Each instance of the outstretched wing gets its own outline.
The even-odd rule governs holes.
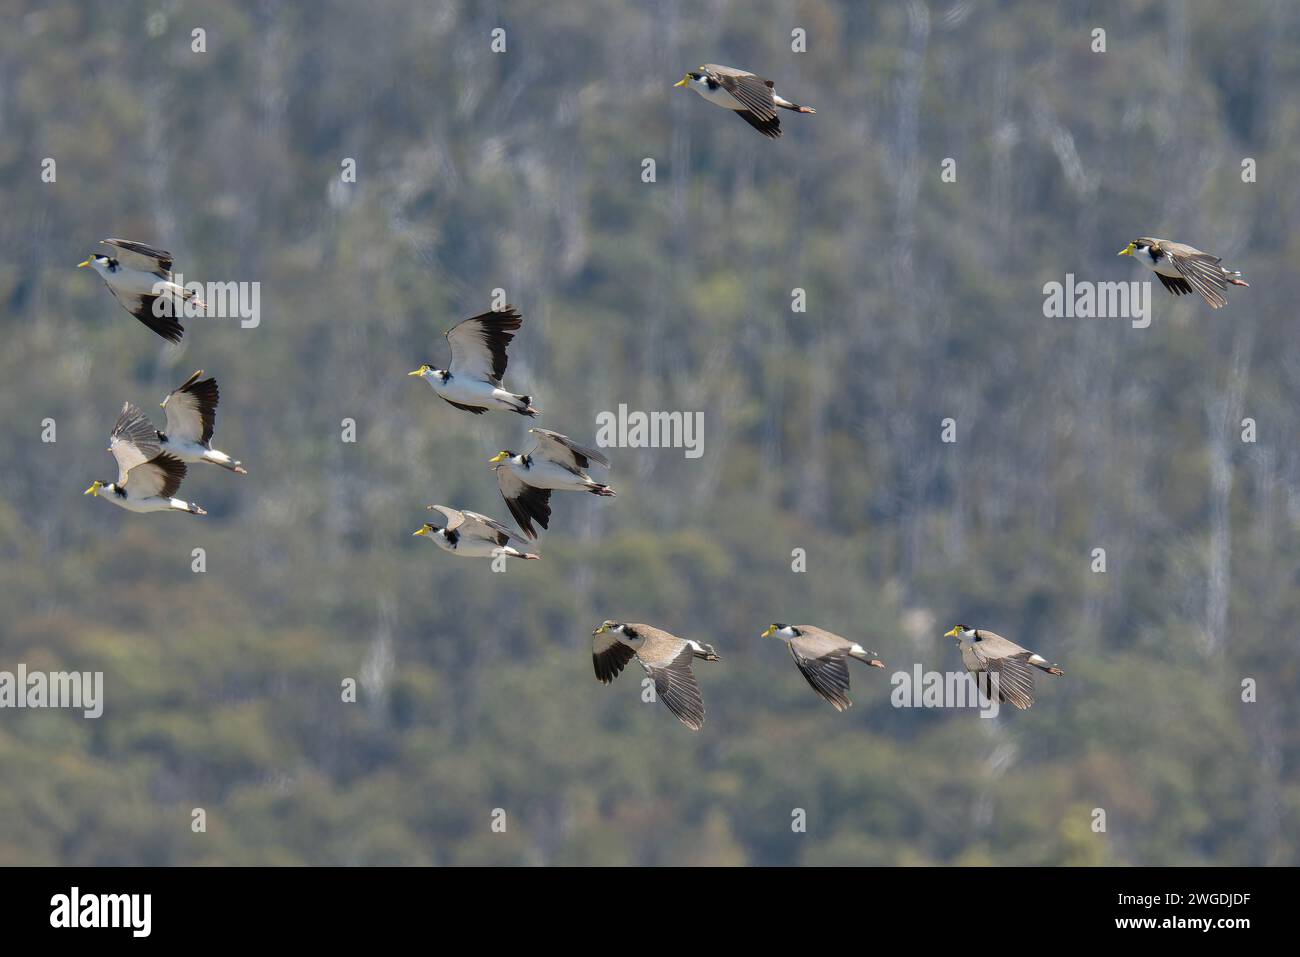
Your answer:
[[[628,662],[634,657],[635,653],[631,647],[619,640],[613,631],[608,631],[593,636],[593,664],[596,677],[603,683],[607,684],[620,674]]]
[[[452,353],[449,369],[453,376],[464,376],[470,379],[488,380],[499,388],[508,364],[507,347],[522,324],[522,317],[513,306],[508,305],[501,311],[490,312],[464,320],[446,333]]]
[[[549,503],[550,491],[528,485],[515,474],[513,469],[499,468],[497,472],[497,479],[500,492],[512,515],[527,537],[535,540],[538,536],[532,524],[535,520],[544,530],[549,525],[550,509]]]
[[[119,471],[117,481],[118,486],[124,484],[130,471],[156,457],[161,451],[161,444],[151,421],[140,409],[126,401],[111,432],[109,449],[117,462]]]
[[[466,514],[458,510],[449,507],[438,505],[431,505],[426,508],[432,511],[436,511],[443,515],[446,522],[444,528],[448,531],[455,530],[464,523]]]
[[[748,110],[735,110],[736,115],[769,138],[778,138],[782,136],[779,119],[775,116],[766,119],[760,118]]]
[[[219,400],[219,393],[215,377],[200,381],[203,371],[199,369],[180,387],[169,394],[163,402],[167,420],[166,433],[170,439],[197,442],[207,446],[214,432],[216,410]]]
[[[153,295],[137,295],[121,292],[108,283],[108,287],[123,307],[151,330],[171,343],[178,343],[183,337],[184,328],[174,317],[173,303],[170,297],[161,297]]]
[[[716,80],[723,89],[741,103],[756,118],[762,121],[770,120],[776,117],[776,111],[773,95],[773,83],[754,74],[714,64],[706,64],[705,68]]]
[[[500,546],[505,546],[511,541],[524,545],[528,544],[526,540],[517,533],[491,518],[472,511],[464,511],[465,531],[495,542]]]
[[[792,641],[789,645],[791,655],[803,676],[815,692],[840,712],[846,710],[852,703],[847,694],[850,684],[847,660],[847,650],[843,648],[832,649],[819,656],[805,656]]]
[[[1227,285],[1220,262],[1220,258],[1199,251],[1188,253],[1167,249],[1169,259],[1180,274],[1195,291],[1213,308],[1217,309],[1227,304],[1227,299],[1221,294]]]
[[[538,437],[538,451],[543,457],[573,469],[586,470],[592,460],[607,468],[611,467],[608,459],[604,454],[594,449],[577,444],[567,436],[544,428],[530,428],[530,432]]]
[[[118,483],[128,485],[131,493],[136,498],[156,497],[171,498],[177,493],[188,469],[183,461],[167,453],[161,453],[146,463],[135,467],[129,472],[126,481]]]
[[[110,245],[128,254],[128,264],[134,263],[148,270],[164,274],[170,279],[173,262],[172,253],[146,244],[122,239],[110,238],[101,240],[101,244]]]
[[[987,696],[992,689],[992,683],[979,680],[982,674],[995,676],[999,701],[1008,702],[1020,710],[1028,709],[1034,702],[1034,682],[1032,669],[1027,660],[1032,654],[1004,639],[999,640],[1020,650],[1010,656],[1000,657],[990,652],[994,649],[980,647],[985,641],[962,648],[963,659],[968,669],[980,684],[980,691]]]
[[[654,682],[656,695],[683,724],[694,731],[700,730],[705,720],[705,711],[700,690],[692,669],[693,649],[684,643],[681,651],[665,664],[651,663],[646,660],[646,646],[642,648],[641,658]]]

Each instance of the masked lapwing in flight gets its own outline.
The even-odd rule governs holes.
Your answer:
[[[995,676],[999,700],[1012,703],[1018,709],[1028,709],[1034,702],[1034,668],[1060,677],[1065,673],[1058,667],[1040,656],[995,633],[958,624],[946,633],[945,637],[955,638],[967,670],[974,675],[986,694],[988,689],[982,676]]]
[[[690,88],[715,105],[734,111],[737,115],[766,136],[776,139],[782,135],[777,107],[798,113],[815,114],[816,110],[788,101],[775,92],[773,82],[746,71],[715,64],[706,64],[697,71],[688,72],[675,86]]]
[[[157,433],[163,450],[189,463],[205,462],[217,465],[241,475],[248,474],[242,464],[224,452],[211,448],[211,442],[215,425],[215,415],[219,400],[219,392],[215,378],[201,379],[204,370],[198,370],[182,385],[167,395],[161,404],[166,414],[166,431]]]
[[[500,554],[509,557],[530,560],[540,559],[539,555],[517,549],[510,542],[527,545],[526,540],[493,519],[472,511],[455,509],[439,505],[429,505],[427,510],[438,511],[447,522],[440,528],[428,522],[412,534],[416,536],[427,536],[444,550],[463,557],[494,557]]]
[[[700,690],[692,670],[693,658],[700,658],[706,661],[721,660],[711,645],[678,637],[665,631],[643,624],[605,620],[593,633],[593,662],[596,678],[607,685],[618,676],[629,661],[635,657],[654,683],[656,697],[664,703],[680,721],[693,731],[699,731],[704,722],[705,711]]]
[[[106,483],[97,480],[83,493],[105,499],[125,509],[135,512],[178,511],[205,516],[207,511],[197,505],[175,497],[186,474],[187,466],[179,458],[162,450],[156,431],[146,415],[128,402],[124,405],[111,434],[109,450],[118,463],[118,477],[116,482]]]
[[[520,454],[510,450],[503,450],[490,460],[495,469],[500,492],[520,527],[529,538],[537,538],[534,521],[544,529],[548,528],[550,513],[549,499],[551,491],[586,491],[599,496],[612,497],[616,494],[610,486],[593,481],[586,471],[592,461],[610,469],[609,460],[597,450],[579,445],[566,436],[548,429],[532,428],[528,431],[537,436],[537,445],[530,453]]]
[[[1132,257],[1154,271],[1166,289],[1177,297],[1195,291],[1213,308],[1217,309],[1227,305],[1227,300],[1223,294],[1228,285],[1248,287],[1240,271],[1230,270],[1220,265],[1222,259],[1188,245],[1162,239],[1145,237],[1131,242],[1117,254]]]
[[[841,713],[853,704],[848,696],[850,679],[847,658],[854,658],[876,668],[885,668],[884,662],[858,643],[814,626],[773,623],[761,635],[765,638],[775,635],[785,641],[799,670],[815,692]]]
[[[490,410],[506,410],[533,418],[541,412],[532,406],[532,396],[515,394],[503,389],[502,381],[508,364],[507,348],[522,323],[522,317],[513,306],[507,305],[503,310],[485,313],[462,321],[445,334],[452,351],[448,369],[440,370],[426,364],[407,375],[423,378],[440,398],[459,409],[478,415]]]
[[[206,309],[205,305],[192,290],[187,290],[173,281],[173,258],[171,253],[145,244],[111,237],[100,242],[120,250],[120,259],[97,253],[79,264],[77,268],[89,266],[97,272],[124,308],[146,326],[169,342],[176,343],[183,338],[184,329],[175,316],[177,298],[190,303],[194,309]]]

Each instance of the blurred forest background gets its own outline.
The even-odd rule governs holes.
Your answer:
[[[523,3],[199,3],[8,1],[0,43],[0,301],[5,325],[0,361],[0,668],[104,670],[105,714],[0,711],[0,864],[1300,864],[1300,678],[1294,624],[1300,617],[1300,358],[1294,305],[1300,298],[1300,7],[1293,3],[679,0]],[[704,410],[704,457],[669,449],[612,450],[617,500],[558,495],[541,562],[514,563],[503,576],[411,537],[436,501],[508,519],[486,459],[525,442],[523,419],[459,414],[405,373],[446,359],[444,329],[487,307],[497,286],[525,315],[505,384],[536,396],[546,426],[591,442],[599,410]],[[247,478],[196,465],[182,490],[210,516],[132,515],[80,495],[93,478],[115,478],[106,435],[124,399],[149,410],[198,367],[221,383],[217,444],[246,463]],[[169,347],[126,314],[82,261],[108,235],[170,248],[186,280],[261,282],[261,326],[191,319],[182,347]],[[1045,281],[1150,279],[1116,251],[1141,234],[1173,237],[1219,254],[1251,280],[1222,311],[1153,288],[1154,323],[1043,318]],[[962,667],[946,630],[958,620],[1006,634],[1064,666],[1027,713],[891,708],[890,672]],[[592,675],[589,631],[605,617],[647,622],[716,644],[724,661],[696,664],[709,718],[697,736],[640,696],[638,667],[605,688]],[[840,716],[813,695],[778,642],[757,637],[770,621],[812,622],[861,640],[890,667],[853,670],[855,708]],[[817,116],[785,115],[778,142],[671,84],[704,61],[753,68]],[[346,677],[359,680],[359,702],[339,700]],[[807,549],[807,573],[791,572],[792,548]],[[1258,442],[1241,442],[1242,418],[1258,421]],[[57,443],[40,442],[43,418],[57,420]],[[192,548],[207,550],[207,573],[191,572]],[[1242,679],[1258,681],[1258,702],[1242,703]],[[792,809],[806,809],[808,833],[792,833]],[[41,182],[42,158],[57,160],[57,182]],[[357,443],[340,441],[342,419],[356,419]],[[193,808],[206,809],[207,833],[191,833]],[[807,30],[807,53],[791,52],[793,28]]]

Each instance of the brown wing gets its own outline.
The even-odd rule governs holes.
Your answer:
[[[772,83],[751,73],[737,71],[729,72],[723,68],[714,67],[710,72],[721,87],[741,103],[760,121],[766,121],[775,118],[776,110],[773,98]]]
[[[847,694],[850,684],[847,662],[847,650],[842,647],[833,649],[815,657],[810,655],[800,646],[801,640],[797,638],[789,644],[790,653],[801,673],[815,692],[841,713],[853,704]]]
[[[680,646],[680,650],[669,660],[664,662],[665,653],[668,649],[668,642],[647,635],[647,640],[638,654],[654,682],[656,695],[683,724],[694,731],[700,730],[706,717],[700,689],[692,671],[693,649],[679,639],[671,637],[671,641]]]
[[[1012,703],[1016,708],[1023,710],[1031,706],[1034,699],[1034,684],[1032,667],[1027,663],[1032,653],[993,633],[979,632],[983,640],[962,649],[963,660],[969,671],[979,679],[981,675],[995,676],[999,701]],[[980,681],[981,692],[987,695],[993,686],[992,682]],[[1016,650],[1005,656],[1000,655],[1000,645]]]
[[[1163,247],[1171,262],[1188,284],[1213,308],[1217,309],[1227,304],[1227,299],[1221,294],[1227,285],[1220,262],[1221,258],[1173,243],[1167,243]]]

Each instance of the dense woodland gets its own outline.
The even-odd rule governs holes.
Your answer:
[[[0,710],[0,864],[1300,864],[1300,658],[1291,628],[1300,617],[1300,362],[1295,305],[1300,299],[1300,6],[1291,3],[737,0],[287,3],[13,2],[0,38],[0,294],[5,346],[0,352],[0,668],[103,670],[105,715]],[[406,372],[447,360],[444,330],[488,305],[497,287],[525,314],[505,384],[536,397],[543,425],[591,442],[600,410],[703,410],[705,451],[610,449],[617,499],[557,494],[538,560],[497,573],[411,537],[435,501],[508,519],[487,460],[501,448],[526,448],[525,419],[459,414]],[[221,383],[217,444],[246,463],[247,478],[195,465],[182,490],[210,515],[134,515],[81,495],[91,480],[115,478],[107,431],[127,398],[162,420],[157,402],[198,367]],[[261,325],[195,319],[179,349],[148,333],[80,262],[108,235],[170,248],[185,279],[261,282]],[[1044,282],[1151,279],[1116,250],[1144,234],[1183,240],[1222,256],[1251,280],[1221,311],[1153,288],[1154,323],[1043,317]],[[893,709],[891,672],[962,667],[947,629],[959,621],[1002,632],[1062,665],[1027,712]],[[723,661],[695,663],[709,718],[693,735],[660,704],[642,704],[636,665],[607,688],[593,678],[590,632],[604,618],[647,622],[715,644]],[[852,710],[839,715],[812,694],[778,641],[758,637],[770,622],[809,622],[857,638],[887,661],[886,672],[854,667]],[[751,68],[818,114],[786,117],[775,142],[672,83],[705,61]],[[356,704],[339,700],[347,677],[360,682]]]

